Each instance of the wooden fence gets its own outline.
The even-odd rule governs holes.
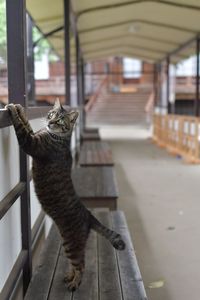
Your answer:
[[[200,131],[200,118],[190,116],[168,115],[154,114],[154,120],[153,141],[161,147],[165,148],[172,154],[176,155],[180,155],[185,161],[189,163],[193,163],[197,164],[200,163]]]

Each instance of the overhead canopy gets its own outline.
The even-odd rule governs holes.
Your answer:
[[[168,0],[164,1],[134,0],[73,0],[71,4],[76,18],[78,32],[80,40],[81,51],[86,61],[104,58],[110,56],[127,56],[134,57],[152,62],[160,61],[175,50],[188,41],[194,39],[198,35],[200,27],[200,1],[194,0]],[[36,23],[44,34],[48,33],[64,25],[63,0],[27,0],[27,8]],[[61,30],[48,37],[50,42],[59,55],[63,58],[64,52],[64,45],[63,30]],[[172,57],[172,62],[175,63],[195,53],[195,47],[191,46],[186,48]],[[71,46],[72,56],[75,52],[74,43],[72,40]]]

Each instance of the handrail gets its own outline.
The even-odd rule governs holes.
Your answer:
[[[18,281],[20,275],[33,251],[42,231],[43,226],[44,222],[45,214],[42,210],[39,214],[31,231],[30,222],[27,224],[26,216],[24,216],[25,211],[21,204],[21,233],[25,235],[29,229],[31,234],[30,239],[30,250],[22,248],[22,249],[6,281],[0,294],[0,299],[5,300],[9,299]],[[0,221],[13,205],[18,198],[23,196],[27,187],[32,178],[32,176],[25,171],[27,173],[23,173],[23,176],[20,176],[20,181],[15,186],[0,202]],[[46,107],[31,107],[27,109],[27,113],[29,120],[43,117],[49,110],[50,106]],[[0,128],[4,128],[12,125],[10,117],[8,111],[5,109],[0,109]],[[28,199],[24,198],[25,203]],[[24,241],[28,243],[28,240]],[[22,198],[21,199],[22,204]]]
[[[0,221],[6,213],[15,202],[17,199],[17,198],[21,196],[21,195],[24,191],[25,187],[25,183],[24,182],[20,182],[3,198],[0,202]]]
[[[85,106],[85,111],[87,112],[91,110],[94,104],[97,100],[97,99],[99,96],[103,88],[108,81],[108,76],[106,76],[100,83],[98,87],[96,92],[91,96],[88,102]]]
[[[39,107],[29,107],[27,110],[27,115],[29,120],[34,120],[32,119],[40,118],[45,116],[49,110],[51,106],[41,106]],[[5,109],[0,109],[0,128],[4,128],[12,125],[9,115],[8,111]]]
[[[155,94],[154,89],[150,94],[146,104],[145,107],[145,112],[148,113],[152,110],[155,102]]]
[[[51,108],[51,106],[37,106],[35,107],[29,107],[26,109],[26,113],[29,120],[31,120],[39,118],[44,118],[48,112]],[[11,120],[9,116],[9,114],[7,110],[5,109],[0,109],[0,129],[3,128],[7,127],[12,125]],[[72,107],[75,109],[77,109],[77,107]],[[64,105],[63,107],[65,107]]]

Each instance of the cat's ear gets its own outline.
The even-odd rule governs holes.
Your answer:
[[[60,98],[56,98],[53,109],[57,109],[62,108],[62,106],[59,99]]]
[[[69,118],[71,123],[75,123],[75,122],[78,117],[79,113],[77,111],[73,111],[69,113]]]

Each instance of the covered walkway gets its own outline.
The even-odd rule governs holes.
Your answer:
[[[118,203],[120,208],[125,212],[132,237],[147,293],[148,299],[153,300],[184,300],[188,299],[199,300],[200,256],[199,257],[200,239],[199,231],[200,225],[200,217],[199,186],[200,170],[198,166],[186,165],[179,159],[168,155],[165,151],[158,148],[148,139],[134,140],[116,140],[111,142],[112,149],[116,166],[120,195]],[[160,280],[164,282],[164,286],[159,288],[151,289],[147,287],[152,283]]]
[[[129,300],[134,299],[132,284],[143,284],[143,278],[149,300],[199,300],[200,258],[199,252],[200,244],[200,213],[199,190],[200,167],[196,165],[186,165],[181,157],[189,158],[191,162],[200,163],[200,31],[200,3],[195,0],[159,0],[105,0],[99,1],[61,0],[57,1],[41,0],[14,1],[6,0],[8,96],[5,103],[20,103],[26,110],[29,120],[35,131],[43,127],[42,117],[49,111],[49,107],[34,107],[36,100],[34,89],[34,49],[43,39],[47,39],[51,47],[63,62],[65,71],[63,103],[79,110],[80,116],[72,136],[71,150],[74,161],[73,169],[80,170],[78,159],[85,136],[96,136],[96,140],[101,143],[99,131],[102,139],[110,142],[116,167],[120,195],[117,208],[122,209],[125,213],[133,240],[142,276],[130,276],[128,259],[122,273],[115,278],[121,279],[124,273],[124,286],[118,283],[121,290],[120,299]],[[0,162],[0,197],[0,232],[2,237],[0,245],[0,257],[4,264],[0,275],[0,298],[4,300],[13,299],[24,299],[32,277],[32,269],[37,261],[40,248],[46,238],[51,224],[40,207],[33,189],[29,163],[26,154],[19,150],[8,111],[0,109],[0,147],[1,151]],[[130,95],[121,94],[124,86],[115,82],[115,75],[122,75],[122,70],[112,70],[112,64],[116,57],[118,62],[127,57],[140,59],[143,63],[143,72],[152,78],[148,97],[140,98],[136,90]],[[176,75],[174,65],[191,56],[195,57],[195,70],[189,78],[178,78],[185,89],[178,91],[184,101],[187,81],[191,88],[190,95],[186,95],[190,109],[185,104],[180,108],[177,104],[177,90],[173,80]],[[111,96],[103,98],[98,89],[111,76]],[[86,90],[87,82],[90,75],[100,76],[101,80],[94,85],[89,94]],[[102,61],[103,71],[91,73],[87,66],[97,61]],[[33,41],[32,32],[34,24],[41,32],[41,37]],[[151,112],[154,112],[154,133],[150,135],[146,128],[151,126]],[[160,145],[177,155],[171,156],[152,142],[150,136]],[[107,292],[112,289],[110,284],[107,291],[104,286],[97,283],[96,287],[101,287],[108,300],[112,300]],[[134,252],[130,243],[126,250],[131,262]],[[106,182],[106,187],[110,188],[110,178],[108,174],[100,183]],[[144,70],[145,63],[151,64],[151,70]],[[93,185],[95,192],[99,186],[98,181]],[[110,257],[115,259],[115,265],[119,266],[115,254]],[[142,286],[143,296],[137,299],[147,299]],[[79,299],[73,293],[69,299]],[[26,35],[30,48],[26,47]],[[53,300],[61,299],[65,297],[54,297]],[[91,300],[104,299],[99,296]],[[124,291],[128,293],[128,297],[123,296]],[[188,116],[177,117],[181,113]],[[103,257],[108,258],[106,250]],[[88,105],[93,108],[88,112]],[[136,263],[132,269],[138,268]],[[28,11],[29,17],[24,17]],[[128,84],[125,79],[122,84]],[[98,152],[94,150],[93,157]],[[149,119],[145,118],[149,112]],[[114,173],[113,180],[115,186]]]

